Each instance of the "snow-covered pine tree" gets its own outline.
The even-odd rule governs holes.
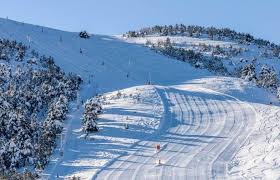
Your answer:
[[[46,120],[44,121],[44,125],[45,129],[47,129],[53,131],[54,134],[58,134],[61,133],[63,126],[62,128],[62,124],[66,117],[66,114],[68,110],[67,105],[68,101],[66,97],[62,95],[58,98],[59,99],[50,105],[50,106]]]
[[[27,165],[35,163],[34,162],[34,157],[33,159],[34,153],[34,146],[33,146],[31,138],[28,138],[24,141],[23,146],[20,152],[22,157],[23,157],[22,164],[23,162],[23,166],[25,166],[27,163]]]
[[[97,131],[98,131],[97,123],[96,120],[98,119],[98,115],[102,112],[102,108],[100,103],[97,98],[93,98],[89,100],[88,99],[84,106],[85,110],[84,109],[83,120],[83,130],[88,133],[90,132]]]
[[[276,89],[278,85],[278,80],[276,76],[275,70],[273,68],[269,68],[267,65],[263,65],[261,69],[260,76],[259,74],[258,80],[258,84],[262,87],[273,89]]]
[[[0,178],[2,175],[3,177],[6,171],[6,169],[5,162],[6,162],[4,158],[4,150],[0,150]]]
[[[6,144],[6,150],[9,161],[10,159],[9,163],[10,162],[7,167],[13,171],[15,171],[19,166],[19,160],[21,159],[19,151],[18,144],[17,145],[16,140],[17,139],[13,138]]]
[[[255,65],[253,64],[248,64],[244,66],[241,72],[241,78],[242,78],[249,81],[256,81],[257,77],[256,79]]]
[[[0,155],[0,180],[2,172],[3,177],[13,174],[17,177],[21,176],[17,173],[15,173],[15,169],[28,165],[37,165],[43,168],[48,161],[48,157],[52,152],[55,146],[56,133],[60,132],[62,128],[62,122],[66,117],[68,100],[74,100],[78,89],[81,83],[81,78],[73,74],[66,74],[55,64],[52,57],[39,56],[39,54],[33,50],[31,50],[22,44],[4,39],[0,39],[0,59],[5,60],[0,62]],[[47,114],[47,117],[42,124],[37,116],[43,117],[41,114]]]
[[[85,31],[82,31],[79,33],[79,37],[82,38],[86,39],[90,38],[90,36],[88,32],[84,30]]]

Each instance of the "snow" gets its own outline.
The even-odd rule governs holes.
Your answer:
[[[198,38],[182,36],[149,36],[145,37],[127,38],[126,41],[130,43],[144,44],[148,41],[153,42],[151,43],[156,43],[159,41],[164,41],[168,38],[170,39],[171,43],[180,44],[186,46],[197,46],[203,44],[214,46],[220,45],[218,46],[222,47],[226,47],[233,46],[239,47],[238,46],[236,43],[230,42],[221,41],[213,40]],[[118,36],[116,37],[120,38],[122,37]]]
[[[128,38],[120,36],[115,36],[118,38],[124,40],[129,43],[136,44],[145,45],[147,41],[148,41],[155,45],[159,42],[164,42],[168,37],[171,43],[177,47],[194,50],[195,52],[199,52],[207,56],[211,56],[211,51],[203,50],[204,46],[208,46],[215,47],[219,46],[221,48],[229,50],[230,49],[240,49],[242,53],[233,57],[227,57],[221,56],[224,65],[230,73],[234,73],[235,69],[242,67],[247,64],[254,63],[256,68],[257,75],[263,65],[267,65],[268,67],[272,67],[276,72],[280,72],[279,58],[273,57],[271,55],[265,56],[263,52],[270,52],[264,47],[259,47],[253,44],[249,45],[244,44],[240,44],[231,41],[213,40],[206,38],[197,38],[177,35],[175,36],[148,36],[142,37]],[[278,78],[280,78],[280,74],[277,73]]]
[[[85,140],[85,135],[81,128],[81,123],[72,119],[77,117],[81,117],[81,110],[77,110],[77,107],[74,107],[75,111],[70,116],[71,119],[67,128],[64,133],[67,137],[62,146],[64,155],[63,157],[53,157],[49,167],[47,167],[43,174],[43,178],[55,178],[58,173],[63,178],[71,177],[74,175],[86,179],[92,176],[101,170],[109,163],[112,163],[111,160],[129,152],[133,147],[135,143],[152,134],[157,130],[163,109],[160,98],[155,89],[151,86],[138,86],[131,88],[122,90],[117,92],[113,92],[104,94],[104,104],[103,108],[105,113],[101,116],[98,122],[100,128],[100,132],[96,134],[90,134]],[[125,129],[125,123],[127,123],[129,128]],[[117,97],[117,93],[121,93],[121,97]]]
[[[229,173],[233,176],[231,177],[236,177],[251,178],[251,177],[267,179],[276,179],[280,177],[280,169],[279,162],[280,164],[280,159],[279,155],[280,147],[279,113],[280,111],[278,106],[262,105],[258,105],[257,108],[261,117],[258,127],[246,143],[241,149],[233,161],[238,166],[233,166]]]
[[[170,179],[233,179],[253,178],[276,179],[280,177],[280,164],[279,153],[280,149],[279,126],[279,104],[274,96],[266,91],[238,78],[216,76],[205,70],[196,69],[187,64],[160,55],[134,42],[127,42],[115,36],[94,35],[89,39],[82,39],[78,37],[78,33],[71,33],[12,21],[0,18],[0,37],[18,40],[28,44],[40,53],[53,56],[57,64],[67,72],[73,72],[81,76],[84,82],[77,101],[71,103],[61,138],[57,140],[58,147],[51,158],[51,162],[42,173],[42,179],[54,179],[57,175],[61,178],[68,178],[79,175],[82,179]],[[81,119],[83,111],[81,100],[85,101],[97,93],[105,94],[104,112],[98,122],[101,131],[95,134],[90,134],[86,139],[81,127]],[[181,39],[177,37],[176,41],[186,43],[190,41],[189,45],[206,41],[198,39]],[[210,43],[228,46],[230,42],[215,42]],[[156,154],[155,147],[156,143],[161,145],[161,150]],[[117,92],[121,92],[122,96],[117,98]],[[150,79],[153,85],[146,85]],[[126,122],[130,128],[123,128]],[[162,164],[158,165],[158,157]],[[59,153],[63,150],[63,156]]]

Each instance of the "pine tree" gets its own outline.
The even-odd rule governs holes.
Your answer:
[[[79,33],[79,37],[82,38],[86,39],[90,38],[90,36],[87,31],[82,31]]]
[[[275,69],[272,69],[265,65],[263,65],[261,69],[261,70],[258,80],[258,84],[262,87],[276,89],[278,84],[278,80],[276,76],[276,74],[274,70]]]
[[[97,123],[96,120],[98,119],[98,115],[101,113],[102,109],[101,105],[96,98],[93,98],[89,100],[85,103],[85,110],[83,116],[83,127],[84,131],[88,133],[89,132],[98,131]]]
[[[66,117],[68,110],[68,100],[74,100],[81,83],[82,79],[74,74],[66,74],[54,63],[54,59],[51,57],[40,56],[36,51],[31,50],[21,43],[4,39],[0,39],[0,59],[6,61],[0,63],[0,176],[14,175],[10,178],[21,176],[14,170],[27,165],[37,165],[43,168],[46,164],[55,146],[56,134],[62,131],[62,124]],[[47,114],[47,118],[43,122],[36,116],[40,114]]]
[[[5,173],[7,169],[6,165],[5,152],[3,149],[0,149],[0,175],[4,176]]]
[[[241,78],[246,79],[244,80],[253,81],[251,80],[255,81],[256,79],[256,75],[255,68],[254,64],[247,64],[249,65],[245,65],[242,70],[241,73]]]

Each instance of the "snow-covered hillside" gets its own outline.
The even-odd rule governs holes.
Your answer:
[[[43,27],[25,24],[4,19],[0,19],[0,37],[23,42],[40,53],[54,57],[55,62],[65,71],[77,74],[84,80],[76,102],[71,103],[67,117],[61,137],[57,139],[57,148],[51,157],[49,164],[41,174],[41,179],[53,179],[57,177],[64,179],[78,177],[85,179],[237,179],[249,178],[276,179],[280,177],[280,146],[278,113],[280,109],[277,98],[265,90],[257,87],[253,83],[237,78],[232,77],[218,76],[204,69],[197,69],[185,62],[178,61],[155,52],[141,45],[126,41],[122,38],[102,35],[93,35],[88,39],[79,38],[78,33],[66,32]],[[82,103],[98,93],[103,95],[104,111],[97,123],[100,128],[99,132],[86,135],[82,130],[81,120],[83,112]],[[206,40],[193,38],[185,39],[180,38],[180,42],[184,42],[188,46]],[[216,41],[210,41],[214,45],[239,47],[237,43]],[[155,147],[158,143],[161,147],[157,153]],[[160,158],[162,164],[157,164]]]
[[[280,69],[279,65],[280,55],[280,46],[272,42],[254,37],[252,35],[244,33],[240,33],[227,28],[222,28],[218,29],[213,27],[191,26],[186,26],[182,24],[175,24],[177,25],[161,26],[156,26],[144,28],[137,31],[130,31],[123,35],[122,37],[128,41],[146,45],[154,51],[181,61],[190,63],[193,67],[207,69],[212,72],[241,78],[253,82],[259,86],[267,89],[276,94],[280,97]]]
[[[188,52],[190,51],[196,53],[201,56],[202,61],[198,60],[189,62],[194,64],[195,67],[208,69],[213,70],[214,68],[209,67],[209,65],[203,62],[207,57],[210,62],[214,63],[217,61],[221,61],[221,65],[217,63],[217,66],[221,66],[223,69],[223,73],[228,75],[240,77],[252,81],[257,82],[261,86],[276,90],[279,85],[280,73],[280,65],[279,67],[280,56],[273,56],[273,54],[269,47],[265,46],[259,46],[252,43],[250,44],[238,43],[232,40],[212,40],[208,38],[199,38],[183,36],[179,35],[167,36],[154,36],[150,35],[150,36],[141,37],[125,38],[118,36],[119,38],[124,39],[128,42],[133,43],[141,44],[161,52],[177,59],[188,62],[187,60],[181,58],[182,54],[177,54],[168,48],[168,42],[170,42],[170,46],[174,46],[174,50],[177,49],[182,49]],[[265,84],[259,77],[263,72],[263,68],[269,69],[274,76],[278,78],[277,82],[274,82],[274,85],[270,84]],[[268,78],[265,81],[269,82]],[[181,51],[176,53],[182,53]]]

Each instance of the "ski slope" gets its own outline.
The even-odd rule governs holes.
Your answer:
[[[227,164],[231,159],[235,151],[238,150],[254,126],[256,114],[252,107],[230,96],[204,89],[195,90],[182,90],[175,87],[159,87],[158,91],[164,103],[165,111],[164,123],[161,127],[160,133],[145,140],[135,146],[136,151],[131,154],[123,156],[99,173],[96,179],[190,179],[221,178],[223,179],[227,177]],[[154,147],[157,143],[161,143],[162,149],[157,154]],[[161,165],[157,165],[157,159],[161,159]]]
[[[141,45],[129,43],[115,37],[102,35],[94,35],[89,39],[80,39],[76,33],[66,32],[12,21],[0,18],[0,37],[21,41],[43,54],[50,55],[54,57],[56,63],[67,72],[73,72],[80,75],[84,81],[77,102],[72,102],[68,116],[61,138],[57,141],[58,147],[51,159],[49,164],[42,173],[41,179],[53,179],[57,178],[66,179],[75,176],[85,179],[242,179],[260,178],[265,179],[276,179],[280,177],[280,162],[279,155],[280,147],[278,114],[280,110],[276,98],[267,92],[247,82],[236,78],[226,77],[218,77],[204,70],[194,68],[185,63],[174,60],[155,53]],[[105,111],[99,122],[101,131],[86,138],[81,129],[82,106],[81,102],[95,95],[97,93],[104,93],[106,98],[104,107]],[[161,144],[161,149],[157,154],[155,150],[155,144]],[[118,99],[114,95],[120,91],[124,95]],[[129,129],[124,129],[124,123],[129,123]],[[61,157],[59,152],[62,148],[64,153]],[[146,85],[150,79],[153,85]],[[139,100],[134,100],[137,94]],[[159,158],[162,164],[157,164]],[[273,101],[273,105],[268,104]]]

